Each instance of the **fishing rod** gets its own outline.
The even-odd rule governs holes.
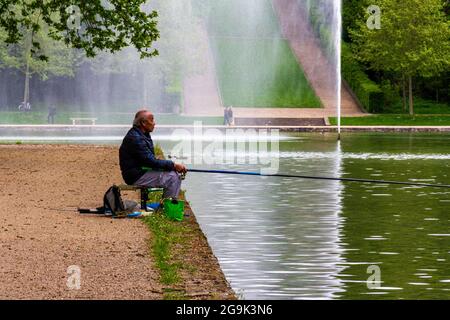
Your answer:
[[[226,170],[215,170],[193,169],[188,169],[188,172],[208,173],[219,174],[247,175],[256,176],[284,177],[291,178],[311,179],[320,180],[346,181],[351,182],[375,183],[380,184],[394,184],[399,185],[420,186],[427,187],[446,188],[450,188],[450,185],[442,184],[419,183],[409,182],[396,181],[382,180],[362,179],[356,178],[339,178],[333,177],[311,176],[299,175],[277,174],[265,174],[257,172],[228,171]]]

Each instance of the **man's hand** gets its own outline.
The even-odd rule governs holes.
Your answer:
[[[174,167],[176,172],[181,173],[186,173],[187,171],[187,169],[185,165],[178,163],[174,163]]]

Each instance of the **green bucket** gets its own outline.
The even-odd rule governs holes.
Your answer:
[[[167,217],[174,220],[181,221],[183,220],[184,212],[184,201],[180,200],[169,199],[165,199],[163,202],[164,211]]]

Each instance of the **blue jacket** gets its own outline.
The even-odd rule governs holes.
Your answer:
[[[141,167],[148,167],[153,170],[162,171],[170,171],[174,170],[174,162],[167,160],[159,160],[155,158],[154,146],[150,134],[145,134],[137,127],[133,127],[127,133],[123,140],[119,150],[119,157],[120,167],[123,179],[128,184],[134,184],[146,171]]]

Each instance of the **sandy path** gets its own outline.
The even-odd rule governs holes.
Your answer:
[[[72,206],[95,207],[101,205],[104,191],[114,182],[122,182],[117,164],[117,147],[51,146],[23,146],[0,146],[0,299],[69,299],[73,298],[102,299],[158,299],[162,296],[157,274],[153,267],[147,244],[149,233],[147,228],[138,220],[126,219],[114,220],[109,218],[93,216],[82,216],[75,212],[56,210]],[[66,284],[68,276],[67,268],[72,265],[78,265],[81,269],[81,290],[69,290]]]

